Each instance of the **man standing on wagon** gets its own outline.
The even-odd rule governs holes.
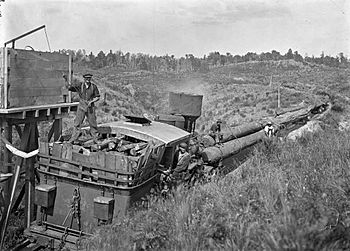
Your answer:
[[[74,122],[74,126],[72,135],[69,141],[71,143],[77,140],[80,135],[81,131],[81,126],[86,116],[90,127],[90,132],[93,138],[94,142],[96,142],[98,137],[97,124],[95,111],[95,107],[94,103],[98,101],[100,98],[99,90],[95,84],[91,82],[92,74],[88,73],[83,75],[84,80],[83,82],[73,78],[73,83],[69,82],[66,75],[62,75],[66,82],[66,88],[70,91],[78,93],[79,97],[79,103],[78,108]]]

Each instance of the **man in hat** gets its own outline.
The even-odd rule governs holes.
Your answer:
[[[222,123],[221,119],[218,119],[211,127],[209,133],[210,136],[214,139],[216,143],[220,143],[222,139],[221,129],[221,125]]]
[[[81,131],[80,132],[81,126],[86,116],[90,127],[90,132],[95,143],[98,137],[97,124],[95,112],[95,107],[94,103],[98,101],[100,98],[99,90],[95,84],[91,82],[92,74],[88,73],[83,75],[84,81],[80,81],[76,79],[73,79],[72,83],[67,80],[67,75],[62,75],[66,82],[66,86],[68,90],[73,92],[77,92],[79,96],[79,104],[78,108],[74,122],[74,126],[72,136],[69,142],[73,142],[77,140],[80,135]]]
[[[179,181],[180,181],[184,178],[191,160],[191,157],[187,150],[188,148],[187,143],[183,142],[179,144],[179,147],[174,156],[174,158],[171,172],[173,177]]]
[[[269,138],[275,135],[275,128],[273,127],[273,123],[270,121],[268,121],[264,129],[266,136],[270,137]]]

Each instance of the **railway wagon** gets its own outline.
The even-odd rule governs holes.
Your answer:
[[[154,121],[136,121],[132,120],[113,122],[99,125],[99,133],[105,138],[116,138],[125,140],[134,144],[147,145],[131,156],[123,152],[99,150],[95,152],[87,151],[83,147],[66,143],[41,143],[36,170],[40,177],[40,182],[35,187],[35,203],[37,207],[37,217],[27,232],[28,235],[34,236],[41,242],[49,242],[51,247],[56,247],[60,245],[77,245],[82,238],[88,236],[99,225],[112,223],[116,218],[120,217],[135,203],[148,193],[159,177],[157,170],[160,166],[170,166],[173,160],[175,150],[178,144],[189,141],[190,133],[171,125]]]

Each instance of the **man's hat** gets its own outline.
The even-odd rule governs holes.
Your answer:
[[[181,143],[180,143],[179,147],[186,149],[187,149],[187,143],[183,142]]]
[[[88,79],[92,78],[93,75],[89,73],[85,74],[84,73],[83,77]]]
[[[218,118],[217,123],[222,123],[222,121],[223,120],[219,119]]]

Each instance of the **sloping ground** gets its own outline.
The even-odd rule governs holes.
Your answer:
[[[348,250],[350,246],[350,212],[349,160],[350,138],[347,133],[328,131],[327,132],[302,139],[296,142],[266,142],[260,146],[239,174],[227,176],[220,180],[188,190],[179,189],[167,200],[152,200],[148,210],[134,211],[119,223],[101,229],[87,244],[87,250],[220,250]]]
[[[229,125],[237,125],[247,122],[255,121],[264,117],[273,115],[278,103],[277,98],[278,85],[281,85],[281,108],[293,107],[301,103],[308,103],[312,104],[316,102],[320,99],[328,98],[326,94],[328,94],[336,101],[338,93],[342,93],[346,95],[350,95],[349,80],[350,73],[349,69],[332,68],[323,66],[312,66],[291,60],[276,62],[252,62],[228,65],[223,67],[215,68],[205,75],[204,79],[209,83],[211,96],[209,102],[204,106],[203,115],[199,120],[199,124],[203,124],[203,129],[208,130],[209,126],[206,122],[217,118],[221,118]],[[349,102],[343,99],[339,102],[342,107],[348,106]]]
[[[252,121],[273,115],[277,107],[277,86],[281,84],[281,108],[297,106],[301,103],[312,103],[330,93],[335,102],[339,101],[341,107],[347,106],[350,102],[337,95],[341,92],[343,96],[350,95],[349,79],[350,73],[348,69],[335,68],[305,64],[291,60],[285,60],[277,62],[253,62],[234,64],[211,69],[208,73],[178,73],[168,72],[154,73],[145,71],[129,72],[121,72],[117,69],[111,68],[100,69],[96,71],[78,67],[74,71],[79,74],[88,71],[93,73],[95,81],[99,86],[102,93],[106,93],[106,103],[100,102],[98,109],[98,122],[105,122],[120,119],[124,113],[134,113],[139,115],[145,113],[156,114],[168,112],[168,91],[187,92],[204,95],[202,115],[197,122],[197,131],[202,132],[207,131],[213,122],[220,117],[224,122],[224,126],[233,126]]]

